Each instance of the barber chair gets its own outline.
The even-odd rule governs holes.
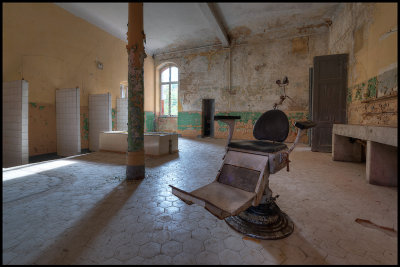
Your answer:
[[[226,223],[235,230],[247,236],[260,239],[280,239],[288,236],[294,231],[294,225],[288,215],[281,211],[275,202],[278,195],[273,197],[269,184],[269,175],[277,172],[286,167],[289,172],[289,155],[299,141],[302,134],[308,129],[317,125],[311,121],[299,121],[294,124],[298,129],[296,140],[289,149],[283,142],[287,137],[289,132],[289,121],[285,113],[277,109],[273,109],[262,114],[255,124],[253,130],[253,135],[256,140],[231,142],[234,129],[234,122],[241,116],[215,116],[213,120],[221,120],[229,125],[229,135],[223,162],[214,181],[191,192],[187,192],[171,185],[172,193],[189,205],[194,203],[202,206],[211,213],[220,219],[225,219]]]

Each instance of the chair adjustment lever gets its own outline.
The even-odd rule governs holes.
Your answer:
[[[285,160],[285,162],[287,166],[287,172],[289,172],[289,162],[291,162],[289,159],[289,152],[281,152],[286,155]]]
[[[279,196],[280,195],[276,195],[275,197],[270,196],[267,200],[266,198],[266,202],[267,204],[275,201]]]
[[[279,196],[279,195],[274,196],[276,197],[271,197],[271,199],[275,201]]]

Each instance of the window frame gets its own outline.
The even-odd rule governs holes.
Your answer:
[[[179,93],[179,69],[177,66],[170,64],[169,64],[160,69],[159,76],[160,84],[159,88],[160,92],[160,100],[159,98],[160,106],[160,117],[178,117],[178,113],[177,115],[171,115],[171,86],[175,84],[176,84],[178,88],[177,89]],[[168,85],[169,114],[161,114],[162,106],[162,86],[164,85]],[[178,69],[178,81],[171,82],[171,74],[172,73],[171,68],[174,67]],[[169,70],[169,77],[168,82],[162,82],[162,73],[167,70],[168,68]]]

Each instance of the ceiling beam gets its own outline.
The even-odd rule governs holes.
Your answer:
[[[224,47],[229,47],[230,43],[229,44],[229,39],[225,30],[222,23],[220,18],[213,7],[210,3],[198,3],[198,5],[202,13],[210,24],[211,27],[215,29],[217,35],[221,42]]]

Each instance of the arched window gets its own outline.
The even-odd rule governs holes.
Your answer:
[[[161,95],[160,112],[162,116],[178,116],[178,68],[174,66],[167,66],[160,71],[161,75]]]

